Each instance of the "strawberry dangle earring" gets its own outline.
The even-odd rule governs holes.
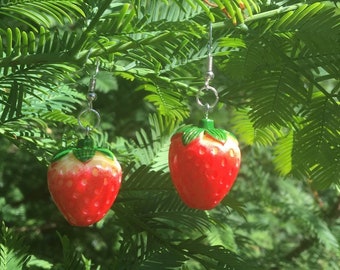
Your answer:
[[[101,220],[109,210],[117,197],[121,184],[122,173],[121,166],[111,151],[105,148],[96,147],[90,135],[91,130],[99,125],[100,121],[100,114],[93,108],[92,104],[96,97],[95,89],[96,83],[96,76],[99,70],[99,62],[97,62],[95,74],[91,77],[87,98],[88,103],[86,108],[79,114],[78,119],[79,126],[85,131],[85,137],[79,140],[75,147],[64,149],[55,154],[49,167],[47,175],[49,192],[58,209],[69,223],[74,226],[89,226]],[[92,126],[86,122],[93,122]],[[92,120],[85,121],[87,118]]]
[[[208,70],[204,86],[198,92],[196,98],[198,105],[205,109],[205,118],[201,119],[198,126],[188,125],[181,128],[172,136],[169,151],[169,168],[172,181],[181,199],[188,207],[203,210],[208,210],[217,206],[228,193],[235,181],[240,167],[241,155],[237,140],[234,135],[227,131],[222,129],[218,129],[214,127],[214,121],[208,118],[209,112],[217,105],[219,98],[217,90],[213,87],[209,85],[214,76],[212,68],[213,63],[212,50],[212,25],[210,22],[209,29],[208,56]],[[206,92],[210,92],[214,95],[215,99],[212,104],[202,102],[201,97]]]

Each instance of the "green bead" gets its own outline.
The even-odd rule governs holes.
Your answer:
[[[206,129],[213,129],[214,127],[214,120],[209,119],[207,118],[203,118],[205,119],[201,119],[199,122],[199,127]]]

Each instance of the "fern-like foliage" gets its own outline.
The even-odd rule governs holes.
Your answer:
[[[223,201],[217,213],[193,210],[183,205],[172,185],[167,166],[167,157],[170,137],[179,124],[189,116],[191,99],[204,84],[205,61],[208,54],[207,25],[213,21],[213,39],[212,50],[217,68],[215,80],[221,103],[236,106],[234,125],[237,135],[247,143],[273,145],[278,167],[283,173],[306,177],[318,188],[327,187],[333,183],[339,184],[339,142],[339,37],[340,29],[338,9],[330,3],[308,1],[304,4],[297,4],[290,1],[272,1],[266,5],[256,0],[221,0],[217,1],[186,0],[114,1],[110,0],[76,1],[7,1],[0,2],[0,134],[20,147],[34,153],[39,160],[46,161],[57,147],[63,132],[58,128],[77,125],[75,113],[85,96],[76,90],[77,79],[88,76],[96,60],[100,61],[101,70],[121,79],[134,81],[134,88],[124,91],[143,91],[146,102],[153,104],[157,113],[149,117],[149,129],[140,129],[132,140],[119,139],[111,144],[108,135],[98,135],[98,141],[116,149],[124,169],[123,185],[113,209],[119,241],[114,254],[115,269],[190,269],[198,265],[199,269],[253,269],[228,247],[217,242],[210,231],[211,227],[225,230],[220,218],[229,213],[228,205],[242,214],[243,206],[231,197]],[[62,269],[90,269],[90,261],[73,252],[70,242],[65,236],[60,238],[65,252],[64,262],[56,266]],[[337,244],[323,222],[312,222],[312,215],[303,215],[303,223],[328,247],[337,248]],[[7,263],[6,255],[18,258],[12,262],[24,265],[28,256],[10,252],[1,244],[1,263]],[[260,13],[259,4],[264,12]]]
[[[206,238],[209,234],[209,228],[217,222],[204,212],[191,209],[185,206],[178,196],[171,184],[168,173],[154,172],[150,167],[142,166],[130,174],[128,169],[124,187],[121,191],[118,200],[113,209],[118,220],[123,226],[120,249],[117,255],[118,263],[125,269],[157,269],[161,261],[163,266],[169,269],[177,269],[192,260],[196,261],[206,269],[219,269],[216,265],[223,265],[234,266],[236,270],[244,267],[240,259],[232,252],[221,246],[210,246],[208,251],[206,245],[208,241]],[[226,257],[227,253],[231,257]]]
[[[59,237],[61,242],[63,254],[63,261],[53,266],[53,269],[59,270],[63,269],[86,270],[90,270],[91,268],[91,260],[88,260],[85,256],[80,253],[76,251],[74,246],[71,242],[66,236],[61,236],[59,233]]]
[[[90,270],[92,266],[91,261],[83,255],[75,250],[75,248],[67,237],[59,235],[63,256],[63,261],[54,265],[46,260],[40,259],[29,253],[29,246],[24,244],[24,239],[21,234],[15,232],[2,223],[0,235],[0,266],[2,270],[10,270],[15,269],[19,270],[30,269],[46,269],[65,270],[67,269],[72,270]]]
[[[281,140],[286,146],[290,153],[282,153],[288,158],[284,159],[277,150],[282,172],[293,172],[299,175],[307,175],[319,189],[327,187],[332,183],[339,184],[339,178],[332,172],[339,171],[338,131],[339,121],[339,102],[338,98],[339,66],[340,59],[338,34],[340,30],[339,24],[334,24],[340,17],[333,6],[321,3],[315,3],[310,5],[297,6],[295,10],[290,11],[275,19],[263,19],[250,24],[250,34],[246,41],[246,48],[241,48],[239,52],[234,52],[225,66],[228,74],[238,81],[233,93],[238,92],[243,94],[242,99],[248,99],[247,113],[242,115],[244,121],[238,117],[237,128],[244,131],[249,130],[245,134],[264,132],[268,138],[266,143],[275,141],[279,137],[289,136],[290,140]],[[226,100],[232,96],[232,92],[224,91]],[[249,128],[242,127],[242,123],[248,123]],[[284,148],[278,144],[278,149]],[[328,164],[329,170],[324,167]]]
[[[6,0],[1,2],[0,10],[0,14],[3,19],[0,23],[0,27],[4,29],[11,27],[13,23],[15,24],[19,23],[24,27],[28,28],[33,31],[37,32],[39,28],[38,26],[43,26],[49,28],[53,27],[57,24],[72,23],[79,16],[86,16],[80,6],[80,1],[72,1],[68,0],[56,1],[44,1],[40,0],[30,1],[23,1],[25,0],[16,1]]]
[[[24,243],[24,239],[21,234],[15,232],[2,223],[1,227],[0,236],[0,268],[3,270],[19,269],[17,270],[26,269],[30,269],[36,267],[39,269],[52,269],[52,264],[45,260],[40,259],[34,256],[29,254],[29,246]]]
[[[20,1],[7,1],[2,7],[3,12],[8,11],[17,22],[17,28],[14,23],[4,31],[0,48],[0,52],[4,57],[0,62],[6,80],[2,84],[10,84],[19,77],[25,77],[25,83],[30,79],[35,86],[44,83],[48,84],[51,77],[48,69],[54,73],[54,79],[59,72],[73,72],[60,64],[69,63],[68,67],[84,64],[88,58],[100,56],[102,61],[110,68],[114,69],[116,75],[144,82],[142,88],[151,93],[145,98],[150,102],[154,103],[162,114],[171,116],[182,120],[188,116],[187,102],[184,95],[187,90],[194,93],[196,89],[192,87],[192,81],[198,79],[199,73],[191,74],[187,72],[188,64],[197,64],[202,59],[206,57],[206,49],[200,38],[206,33],[206,28],[201,25],[207,23],[207,15],[212,21],[217,16],[225,16],[222,10],[228,14],[232,19],[237,18],[243,21],[246,15],[240,13],[242,8],[247,9],[248,15],[252,16],[252,10],[258,11],[258,7],[255,1],[243,1],[244,7],[240,7],[238,1],[217,1],[212,6],[216,7],[211,11],[208,7],[209,2],[205,3],[200,0],[168,3],[161,1],[138,1],[132,5],[123,2],[113,4],[109,1],[101,1],[83,11],[81,1],[41,1],[37,0],[32,2]],[[82,31],[74,32],[65,27],[62,18],[66,19],[68,23],[77,23]],[[21,21],[30,22],[34,16],[36,20],[29,24],[29,29],[20,29]],[[90,22],[81,18],[86,15],[94,18]],[[38,66],[40,74],[29,69]],[[65,9],[69,9],[69,15],[65,16]],[[44,66],[45,60],[50,64]],[[94,8],[98,3],[98,9]],[[40,24],[36,23],[41,20]]]
[[[134,162],[138,167],[142,165],[150,165],[154,169],[158,171],[167,171],[168,166],[167,161],[168,150],[171,136],[178,127],[179,123],[175,121],[171,118],[155,114],[151,114],[149,117],[149,127],[148,131],[142,129],[136,133],[135,139],[131,141],[129,145],[126,145],[127,151],[132,154],[134,158]]]
[[[71,23],[79,16],[85,15],[76,1],[1,1],[0,11],[2,15],[1,23],[11,22],[8,27],[1,28],[0,35],[0,71],[2,75],[0,79],[0,91],[1,97],[0,108],[1,112],[0,121],[1,134],[8,138],[17,145],[32,152],[41,160],[47,160],[55,149],[55,142],[50,133],[53,125],[59,123],[75,125],[76,121],[74,117],[66,114],[74,110],[84,97],[62,83],[70,80],[67,74],[75,71],[75,64],[68,65],[62,59],[69,48],[74,46],[75,34],[66,31],[61,25],[67,21]],[[53,26],[59,28],[53,30]]]
[[[19,237],[7,228],[3,222],[1,227],[0,242],[0,268],[5,270],[14,269],[22,269],[27,263],[29,259],[27,252],[27,247],[23,247],[23,239]]]
[[[25,149],[35,155],[39,160],[44,161],[48,160],[58,147],[58,143],[56,143],[56,139],[60,139],[57,133],[56,135],[51,134],[52,128],[59,124],[73,125],[77,125],[77,119],[68,113],[74,110],[76,105],[83,99],[83,96],[66,87],[61,87],[50,92],[47,89],[38,96],[34,94],[26,93],[21,85],[21,89],[14,89],[18,86],[14,83],[11,89],[3,97],[5,104],[0,106],[1,111],[0,134],[6,137],[21,148]],[[13,101],[13,95],[19,95],[15,101]]]

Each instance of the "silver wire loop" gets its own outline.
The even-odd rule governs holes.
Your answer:
[[[205,110],[207,112],[213,109],[217,104],[219,100],[219,96],[217,91],[214,87],[207,85],[203,86],[198,92],[196,96],[196,100],[199,106],[203,107]],[[206,103],[208,102],[203,103],[200,98],[200,97],[204,91],[210,91],[214,94],[215,98],[215,99],[212,104]]]
[[[78,115],[78,123],[81,128],[86,131],[87,136],[89,132],[94,128],[98,127],[100,123],[101,118],[99,113],[95,109],[89,108],[88,108],[84,110]],[[86,118],[86,115],[90,115],[88,114],[93,114],[95,118],[95,120],[91,127],[89,124],[85,125],[84,126],[82,118]]]

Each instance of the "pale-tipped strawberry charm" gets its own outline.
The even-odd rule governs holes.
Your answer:
[[[235,181],[240,167],[241,157],[241,153],[236,139],[231,133],[224,130],[214,128],[214,124],[213,120],[207,119],[202,119],[199,127],[193,126],[186,126],[180,130],[172,137],[169,152],[169,167],[172,180],[175,187],[182,201],[188,206],[195,209],[208,210],[217,206],[228,193]]]
[[[97,222],[103,218],[112,206],[118,194],[121,184],[122,172],[120,164],[110,150],[103,148],[94,147],[92,139],[88,137],[78,141],[77,147],[61,151],[55,155],[48,169],[48,188],[53,200],[60,211],[65,218],[71,225],[78,226],[88,226]]]

